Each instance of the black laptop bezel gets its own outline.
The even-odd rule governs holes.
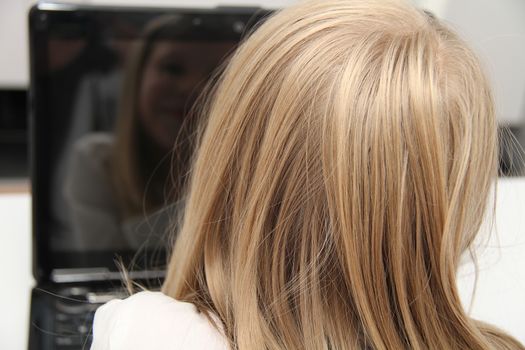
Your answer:
[[[45,113],[46,107],[45,95],[42,90],[46,88],[40,84],[40,80],[37,76],[42,70],[41,65],[46,65],[46,42],[49,29],[56,24],[70,23],[73,29],[77,28],[81,34],[83,24],[93,22],[105,16],[143,16],[147,17],[168,14],[174,14],[204,19],[208,16],[223,16],[225,22],[230,22],[234,19],[242,20],[248,28],[252,29],[273,12],[258,8],[228,7],[206,8],[156,8],[80,5],[66,5],[39,3],[31,8],[28,18],[29,22],[30,82],[29,97],[30,143],[30,167],[32,202],[32,233],[33,275],[38,283],[53,281],[52,272],[58,268],[63,268],[52,263],[56,259],[57,252],[52,251],[48,237],[50,237],[49,210],[51,199],[49,184],[49,152],[46,153],[46,135],[51,135]],[[102,266],[114,263],[115,254],[103,252],[98,254],[93,252],[88,262],[95,261],[100,262]],[[220,39],[220,31],[209,31],[210,39]],[[242,40],[248,33],[244,30],[237,39]],[[94,266],[76,266],[70,268],[75,269]]]

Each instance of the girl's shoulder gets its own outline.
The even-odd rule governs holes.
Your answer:
[[[210,322],[206,316],[199,312],[193,304],[184,302],[178,301],[159,292],[144,291],[133,295],[123,300],[113,300],[102,306],[96,312],[94,321],[92,350],[147,349],[213,349],[221,350],[229,348],[225,338]]]

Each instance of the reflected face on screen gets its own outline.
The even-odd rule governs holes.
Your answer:
[[[32,50],[33,106],[35,172],[39,174],[35,182],[35,225],[38,229],[40,264],[46,269],[99,266],[115,269],[114,259],[116,252],[127,261],[157,252],[181,215],[196,131],[200,125],[201,107],[192,108],[218,65],[226,63],[227,55],[235,49],[243,35],[234,27],[238,22],[245,23],[247,31],[267,14],[221,11],[184,11],[163,9],[158,11],[128,11],[113,9],[98,10],[46,11],[33,18],[30,42]]]
[[[178,42],[163,40],[153,44],[151,51],[144,63],[141,84],[139,92],[139,118],[143,128],[151,139],[156,141],[158,147],[164,150],[169,150],[172,146],[186,114],[193,104],[200,90],[207,79],[216,67],[221,58],[225,56],[232,46],[228,43]]]

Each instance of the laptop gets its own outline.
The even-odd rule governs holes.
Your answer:
[[[33,225],[33,273],[38,285],[32,290],[29,349],[86,349],[90,347],[93,315],[98,306],[114,298],[127,296],[119,266],[125,267],[133,280],[153,289],[161,286],[168,252],[171,248],[184,204],[183,191],[189,172],[188,165],[194,148],[201,96],[214,83],[217,67],[225,64],[237,44],[270,13],[261,9],[220,7],[211,9],[137,8],[66,5],[39,3],[29,13],[30,53],[30,99],[32,205]]]

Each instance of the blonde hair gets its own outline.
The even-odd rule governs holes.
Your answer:
[[[126,66],[122,86],[122,93],[120,97],[115,135],[115,144],[113,150],[110,171],[113,187],[122,219],[143,215],[157,210],[180,196],[184,181],[184,177],[190,158],[190,135],[195,122],[184,122],[176,137],[175,145],[169,154],[160,150],[152,136],[148,135],[139,121],[139,96],[145,67],[159,41],[174,40],[183,32],[189,32],[192,28],[187,20],[183,21],[179,16],[171,15],[164,15],[155,18],[147,24],[139,39],[132,48],[129,60]],[[179,181],[168,181],[170,175]],[[170,156],[174,161],[170,163]]]
[[[239,48],[225,71],[206,111],[209,119],[194,161],[183,224],[170,261],[163,292],[175,298],[193,303],[204,312],[218,316],[221,328],[234,349],[523,349],[519,343],[498,330],[471,319],[463,310],[455,283],[460,255],[469,247],[481,224],[491,187],[497,175],[497,131],[490,89],[476,57],[456,35],[430,16],[400,1],[325,0],[306,2],[284,10],[271,17]]]

